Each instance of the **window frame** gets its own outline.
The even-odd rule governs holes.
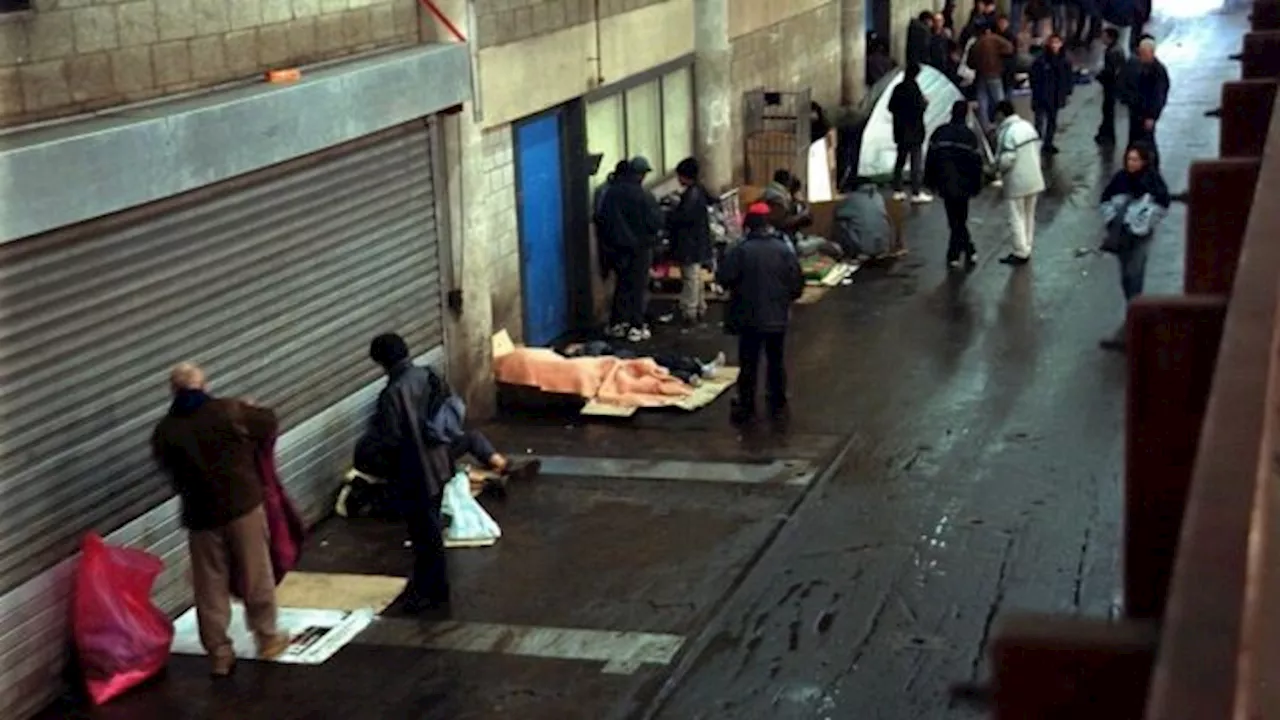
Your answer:
[[[617,95],[622,95],[622,133],[623,147],[629,152],[629,139],[627,129],[627,91],[655,81],[658,87],[659,118],[662,123],[660,135],[660,149],[662,155],[657,164],[664,167],[667,137],[665,124],[666,100],[663,81],[666,76],[676,71],[687,69],[689,73],[691,114],[693,125],[693,133],[696,138],[697,116],[696,68],[693,54],[687,54],[676,59],[653,67],[624,79],[598,87],[582,97],[584,103],[596,102]],[[674,167],[669,169],[663,168],[663,172],[655,173],[647,186],[652,187],[664,184],[675,177]],[[590,151],[590,137],[587,137],[588,151]]]

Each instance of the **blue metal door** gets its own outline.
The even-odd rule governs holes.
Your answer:
[[[525,341],[530,346],[545,345],[569,330],[569,296],[563,196],[561,118],[558,111],[517,124],[515,136],[518,210],[522,276]]]

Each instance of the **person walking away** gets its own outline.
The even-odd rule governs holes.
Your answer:
[[[1027,0],[1010,0],[1009,7],[1009,11],[1010,31],[1015,38],[1021,33],[1026,14]]]
[[[672,259],[680,266],[682,286],[680,304],[683,322],[691,326],[701,321],[708,312],[701,269],[711,260],[711,234],[709,220],[710,195],[699,180],[700,168],[695,158],[687,158],[677,163],[676,172],[682,191],[679,202],[666,218],[671,242]]]
[[[1072,0],[1072,4],[1077,13],[1078,21],[1075,35],[1073,39],[1073,46],[1079,48],[1087,50],[1091,48],[1093,44],[1100,36],[1102,29],[1102,20],[1099,15],[1098,0]]]
[[[1139,143],[1127,148],[1123,169],[1114,176],[1103,191],[1101,198],[1101,210],[1107,233],[1102,250],[1115,254],[1119,263],[1121,286],[1126,304],[1143,293],[1146,265],[1154,232],[1162,219],[1166,216],[1172,200],[1167,184],[1160,174],[1155,164],[1154,150],[1148,143]],[[1123,325],[1113,336],[1103,340],[1100,345],[1105,349],[1125,350],[1125,330]]]
[[[978,33],[978,38],[969,54],[969,62],[977,74],[977,98],[979,109],[979,117],[984,129],[989,131],[994,117],[995,107],[1005,99],[1004,85],[1005,59],[1016,52],[1012,44],[989,27],[984,26]]]
[[[1001,174],[1002,192],[1008,211],[1013,235],[1012,252],[1000,260],[1003,264],[1023,266],[1031,259],[1035,230],[1035,215],[1038,197],[1046,188],[1041,163],[1040,139],[1034,127],[1018,115],[1009,101],[1003,101],[997,107],[996,114],[998,123],[996,149],[997,165]]]
[[[875,259],[884,259],[892,255],[893,230],[884,199],[872,180],[858,175],[852,182],[835,210],[835,220],[838,231],[838,242],[846,255],[860,262]]]
[[[735,425],[744,425],[754,420],[757,411],[756,396],[760,357],[764,353],[766,365],[766,400],[770,416],[777,422],[785,422],[787,410],[787,380],[785,366],[785,342],[790,319],[790,306],[803,294],[804,280],[797,256],[791,246],[767,221],[768,207],[761,202],[748,207],[744,223],[747,234],[742,241],[729,250],[717,272],[717,282],[731,293],[726,316],[726,331],[738,335],[740,373],[737,383],[738,395],[730,418]]]
[[[662,212],[655,198],[643,185],[644,178],[653,170],[647,158],[637,157],[631,160],[625,174],[621,175],[602,200],[600,212],[605,237],[610,243],[606,251],[612,259],[613,269],[617,277],[611,313],[614,323],[609,330],[609,336],[640,342],[650,337],[646,314],[648,289],[654,249],[659,232],[664,226]]]
[[[893,175],[894,199],[901,201],[907,197],[903,189],[903,172],[908,161],[911,169],[911,202],[918,204],[931,202],[933,198],[922,190],[923,148],[926,138],[925,113],[928,103],[917,81],[920,71],[919,64],[910,64],[906,69],[902,80],[894,89],[888,104],[888,109],[893,118],[893,131],[897,152]]]
[[[952,108],[950,122],[936,129],[930,139],[925,182],[936,191],[943,201],[950,231],[950,237],[947,253],[947,263],[955,269],[963,263],[972,269],[976,264],[976,250],[967,226],[971,199],[982,191],[984,169],[978,138],[967,123],[969,107],[965,101],[957,101]]]
[[[1155,150],[1158,163],[1158,144],[1156,138],[1156,127],[1166,105],[1170,88],[1170,79],[1166,68],[1156,56],[1156,44],[1154,39],[1147,37],[1140,42],[1136,56],[1130,59],[1122,76],[1121,99],[1129,109],[1129,147],[1145,141]]]
[[[1035,126],[1043,142],[1042,148],[1045,153],[1052,155],[1059,152],[1054,142],[1057,131],[1059,110],[1065,107],[1074,88],[1074,77],[1071,64],[1064,51],[1063,39],[1055,34],[1048,39],[1045,49],[1031,66],[1030,75]]]
[[[434,371],[414,365],[406,341],[398,335],[389,333],[375,337],[369,345],[369,358],[386,373],[387,382],[378,397],[366,432],[357,444],[355,463],[357,470],[388,480],[407,527],[414,555],[413,569],[405,593],[404,609],[411,614],[433,611],[447,611],[451,600],[448,568],[444,542],[444,525],[441,511],[444,488],[453,474],[450,443],[430,437],[428,430],[433,408],[439,408],[447,399],[448,388]]]
[[[1103,41],[1105,48],[1103,67],[1097,76],[1097,80],[1102,87],[1103,93],[1100,125],[1095,138],[1096,143],[1106,146],[1112,145],[1116,142],[1115,123],[1115,113],[1121,77],[1126,61],[1125,53],[1120,44],[1120,34],[1117,28],[1109,27],[1103,31]]]
[[[928,64],[930,54],[930,46],[932,34],[933,15],[932,11],[923,11],[909,23],[907,31],[907,39],[905,51],[905,61],[907,66]]]
[[[267,661],[279,657],[287,648],[291,639],[277,630],[276,584],[271,558],[259,457],[280,430],[275,413],[244,400],[215,398],[208,391],[205,373],[193,363],[177,365],[170,373],[171,404],[166,416],[157,424],[151,439],[153,458],[168,477],[180,499],[182,523],[187,530],[195,606],[200,640],[210,659],[213,677],[230,676],[237,658],[228,630],[231,618],[232,577],[238,578],[244,602],[246,622],[256,641],[258,657]]]
[[[1060,37],[1065,36],[1069,33],[1069,19],[1068,4],[1067,0],[1049,0],[1051,8],[1052,18],[1052,32]]]

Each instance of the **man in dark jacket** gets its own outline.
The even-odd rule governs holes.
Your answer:
[[[947,262],[952,267],[959,267],[962,261],[971,268],[976,264],[976,250],[967,226],[971,199],[982,191],[983,164],[978,137],[967,123],[969,107],[966,101],[958,101],[953,105],[950,122],[934,131],[930,139],[926,176],[927,184],[935,190],[943,200],[950,230],[950,239],[947,252]]]
[[[1074,88],[1074,75],[1070,61],[1063,50],[1064,42],[1061,36],[1054,34],[1047,41],[1044,52],[1035,60],[1030,71],[1032,102],[1036,128],[1042,139],[1044,154],[1057,154],[1058,150],[1054,144],[1057,128],[1059,111],[1065,107]]]
[[[151,441],[154,460],[169,477],[181,501],[183,526],[187,529],[195,605],[201,641],[210,658],[214,677],[230,676],[235,664],[235,651],[227,630],[231,619],[232,576],[238,577],[243,592],[247,624],[256,639],[259,658],[275,659],[288,647],[289,638],[277,632],[276,584],[271,561],[259,456],[279,431],[275,413],[243,400],[216,398],[209,395],[203,370],[187,362],[174,368],[169,377],[173,400],[166,417],[155,428]]]
[[[711,236],[708,209],[712,202],[710,195],[700,182],[699,177],[700,169],[695,158],[686,158],[676,165],[677,178],[683,189],[678,205],[669,213],[667,221],[671,242],[672,259],[680,266],[682,285],[680,304],[683,319],[687,325],[697,324],[705,315],[707,310],[702,275],[702,267],[711,260]]]
[[[453,472],[449,443],[429,438],[428,424],[449,397],[448,389],[440,376],[413,363],[406,341],[397,334],[384,334],[374,338],[370,345],[369,356],[387,374],[387,384],[380,393],[366,433],[357,446],[355,466],[358,470],[389,480],[407,527],[414,554],[414,565],[405,596],[404,609],[411,613],[447,610],[450,603],[450,590],[441,511],[443,491]]]
[[[932,16],[928,58],[926,64],[942,72],[946,72],[949,56],[949,47],[953,42],[946,32],[944,16],[940,13],[936,13]]]
[[[644,178],[653,170],[647,158],[635,157],[628,165],[628,172],[618,178],[601,200],[599,214],[605,244],[602,249],[610,256],[616,280],[613,300],[611,336],[624,337],[633,342],[639,342],[649,337],[646,314],[649,277],[658,234],[664,223],[661,210],[656,199],[643,185]]]
[[[1096,142],[1103,145],[1113,145],[1116,139],[1115,128],[1115,111],[1121,77],[1126,61],[1125,53],[1120,43],[1120,34],[1117,28],[1109,27],[1103,31],[1103,41],[1105,46],[1104,65],[1096,77],[1102,88],[1103,92],[1101,122],[1095,138]]]
[[[998,13],[996,3],[992,0],[978,0],[975,4],[967,24],[961,33],[959,44],[963,47],[967,45],[969,40],[978,36],[984,28],[989,29],[995,29]]]
[[[902,81],[893,90],[887,107],[893,118],[893,131],[897,152],[893,176],[894,199],[901,201],[907,198],[903,190],[903,172],[908,160],[911,166],[912,203],[929,203],[934,199],[922,190],[923,148],[926,139],[925,114],[927,101],[917,82],[921,70],[918,64],[907,65]]]
[[[923,11],[908,24],[907,39],[905,51],[905,58],[907,66],[914,64],[921,65],[928,63],[930,55],[930,41],[933,34],[932,26],[933,22],[933,13],[929,11]]]
[[[1129,107],[1129,147],[1143,141],[1156,148],[1156,126],[1167,102],[1170,85],[1170,79],[1166,68],[1156,57],[1156,45],[1154,39],[1147,37],[1140,42],[1136,56],[1131,58],[1122,74],[1120,99]]]
[[[726,331],[739,336],[740,375],[737,383],[738,397],[732,415],[733,423],[741,425],[752,421],[756,413],[756,393],[761,352],[766,358],[766,399],[771,416],[780,422],[785,419],[787,404],[787,385],[784,354],[791,304],[803,294],[804,279],[794,248],[768,224],[769,207],[763,203],[755,203],[748,208],[744,223],[747,231],[745,238],[728,252],[717,273],[717,282],[731,293],[726,318]]]
[[[1006,65],[1006,58],[1013,56],[1016,50],[1012,44],[992,28],[985,25],[979,28],[976,41],[969,52],[968,64],[976,71],[975,83],[979,108],[979,118],[985,130],[990,130],[996,106],[1005,99],[1004,76]]]

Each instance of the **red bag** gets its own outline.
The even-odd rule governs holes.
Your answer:
[[[288,572],[292,571],[298,564],[305,535],[305,526],[300,516],[286,494],[279,478],[275,462],[275,439],[266,443],[258,455],[259,472],[263,482],[264,507],[270,539],[269,548],[276,584],[280,583]],[[231,569],[232,590],[236,597],[244,598],[243,579],[235,572],[234,563]]]
[[[151,600],[152,587],[165,565],[159,557],[140,550],[107,545],[96,533],[85,535],[73,591],[71,626],[79,662],[89,695],[95,705],[100,705],[161,672],[167,664],[174,635],[173,622]]]

